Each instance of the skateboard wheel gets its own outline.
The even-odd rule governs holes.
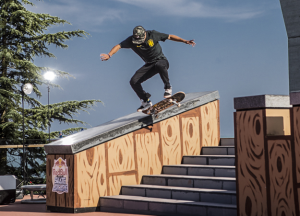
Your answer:
[[[180,107],[181,105],[182,104],[177,104],[177,107]]]
[[[169,102],[172,102],[174,100],[170,99],[169,98]]]

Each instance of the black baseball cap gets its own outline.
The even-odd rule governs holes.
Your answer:
[[[144,28],[141,26],[136,26],[133,30],[132,42],[135,44],[140,44],[144,42],[145,40],[145,32],[146,32]]]

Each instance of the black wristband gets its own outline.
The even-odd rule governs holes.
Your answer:
[[[112,55],[108,54],[109,58],[111,58],[111,56]]]

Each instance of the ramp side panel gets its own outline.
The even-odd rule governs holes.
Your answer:
[[[103,196],[120,194],[122,185],[135,185],[141,183],[143,175],[155,174],[160,174],[163,165],[172,165],[181,164],[182,156],[187,154],[192,155],[199,155],[204,141],[209,145],[208,139],[212,141],[211,145],[218,145],[220,136],[219,131],[210,131],[219,129],[219,101],[214,101],[207,104],[202,107],[198,107],[189,111],[157,123],[153,125],[122,136],[110,141],[81,152],[74,155],[75,173],[74,180],[74,208],[80,208],[95,207],[99,206],[99,198]]]
[[[134,132],[135,144],[136,148],[136,159],[135,163],[137,168],[137,172],[138,172],[136,184],[140,184],[143,175],[161,173],[162,168],[163,164],[163,152],[162,139],[160,130],[161,126],[160,124],[155,124],[150,129],[142,129]]]
[[[182,156],[191,155],[199,155],[201,151],[202,145],[201,139],[202,137],[200,117],[200,109],[195,109],[188,112],[184,113],[180,116],[181,122],[181,131],[182,137],[181,135],[182,143],[181,141],[182,145],[181,146],[182,148],[181,153],[182,151]]]
[[[219,112],[219,100],[212,102],[200,107],[200,111],[203,135],[202,136],[202,142],[201,142],[203,146],[218,146],[220,141],[220,133]]]

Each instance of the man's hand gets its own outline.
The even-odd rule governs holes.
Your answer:
[[[192,45],[193,48],[196,44],[194,41],[195,40],[188,40],[184,43],[191,45]]]
[[[121,47],[119,43],[118,45],[114,46],[108,54],[102,53],[101,55],[100,53],[100,58],[102,61],[106,61],[111,58],[111,56],[118,52],[119,49],[121,49]]]
[[[193,41],[195,40],[185,40],[175,35],[171,35],[171,33],[168,38],[168,39],[173,41],[182,42],[193,46],[193,47],[197,44]]]
[[[108,61],[106,60],[110,59],[110,55],[102,53],[101,55],[100,53],[100,59],[103,61]]]

